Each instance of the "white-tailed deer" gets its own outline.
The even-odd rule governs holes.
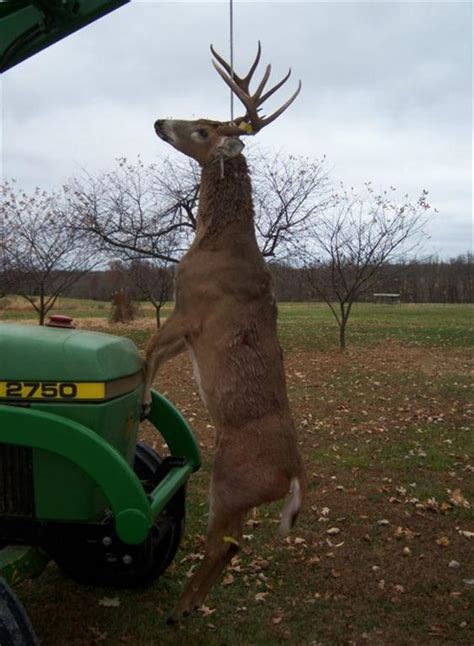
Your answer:
[[[157,370],[165,361],[187,350],[191,356],[201,395],[216,428],[216,446],[210,494],[210,511],[205,557],[184,591],[170,619],[177,620],[202,604],[213,583],[238,549],[241,540],[245,515],[253,507],[288,496],[279,525],[283,533],[289,532],[299,512],[304,485],[303,467],[298,451],[295,430],[288,403],[282,354],[277,337],[277,312],[270,275],[256,241],[250,179],[240,137],[255,133],[278,117],[294,100],[302,85],[283,106],[266,118],[259,115],[259,106],[287,80],[291,70],[283,80],[263,94],[271,69],[269,64],[254,94],[250,95],[249,84],[260,58],[260,42],[257,56],[245,78],[232,75],[230,66],[210,47],[221,68],[213,62],[218,72],[245,106],[246,114],[232,122],[199,119],[194,121],[159,120],[154,124],[157,135],[178,150],[198,161],[202,168],[196,236],[190,248],[179,264],[176,272],[175,309],[160,330],[151,338],[146,351],[146,379],[145,410],[150,401],[149,390]]]

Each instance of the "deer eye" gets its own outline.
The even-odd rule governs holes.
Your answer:
[[[197,130],[197,134],[203,138],[205,138],[204,139],[208,137],[208,133],[205,129],[201,128]]]

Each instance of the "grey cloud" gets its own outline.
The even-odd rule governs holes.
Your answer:
[[[280,98],[270,100],[269,111],[303,79],[303,92],[289,112],[257,137],[263,146],[316,156],[326,153],[335,178],[356,184],[371,178],[376,184],[393,184],[413,194],[427,187],[435,206],[443,205],[434,230],[446,253],[463,252],[468,248],[467,230],[470,225],[471,163],[471,6],[467,3],[235,3],[235,58],[237,71],[246,69],[254,54],[258,38],[263,44],[262,63],[272,62],[274,79],[280,78],[291,64],[294,76]],[[16,176],[20,184],[53,186],[85,167],[92,172],[112,166],[115,157],[123,155],[151,160],[170,151],[153,135],[152,124],[157,117],[229,117],[229,94],[210,64],[210,42],[226,55],[228,48],[228,3],[183,3],[133,2],[3,75],[3,173]]]

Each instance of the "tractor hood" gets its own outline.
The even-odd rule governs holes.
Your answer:
[[[135,345],[131,340],[103,333],[48,327],[13,324],[0,324],[0,380],[42,381],[107,382],[139,373],[143,370],[143,362]]]

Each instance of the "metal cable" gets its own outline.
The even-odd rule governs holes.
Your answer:
[[[230,38],[230,58],[231,76],[232,80],[234,76],[233,67],[233,56],[234,52],[233,35],[233,0],[229,0],[229,8]],[[232,90],[230,92],[230,110],[231,122],[234,118],[234,96]]]

